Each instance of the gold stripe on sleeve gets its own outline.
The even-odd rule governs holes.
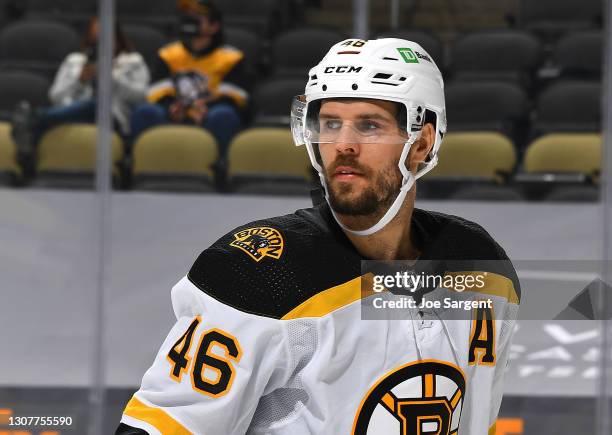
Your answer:
[[[128,403],[124,411],[124,414],[131,417],[145,422],[153,426],[163,434],[166,435],[193,435],[193,433],[191,432],[178,422],[162,409],[149,406],[145,404],[133,396],[131,400]]]
[[[369,273],[363,276],[359,276],[342,284],[327,289],[313,296],[305,301],[283,316],[282,319],[287,320],[308,317],[322,317],[337,309],[341,308],[372,294],[373,274]]]

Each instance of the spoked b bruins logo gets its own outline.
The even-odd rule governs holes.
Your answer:
[[[465,391],[465,376],[459,368],[449,363],[433,360],[424,360],[407,364],[386,375],[373,386],[363,400],[354,420],[352,435],[457,435]]]
[[[279,259],[282,253],[284,245],[283,237],[278,230],[270,227],[256,227],[254,228],[248,228],[234,234],[235,239],[230,244],[230,246],[238,248],[248,254],[254,260],[258,262],[265,257],[270,257],[275,259]]]

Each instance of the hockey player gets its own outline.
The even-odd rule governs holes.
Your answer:
[[[443,79],[432,58],[416,43],[399,39],[359,40],[350,39],[334,45],[320,63],[310,71],[304,96],[296,97],[292,109],[292,132],[297,145],[305,145],[324,189],[325,201],[314,207],[287,215],[249,223],[229,232],[201,254],[189,272],[171,291],[176,321],[140,387],[126,406],[117,434],[287,434],[395,434],[482,435],[493,433],[502,395],[502,386],[520,294],[516,275],[503,250],[481,226],[460,218],[415,208],[415,180],[434,167],[446,127]],[[361,268],[361,260],[438,260],[446,276],[481,274],[482,286],[460,291],[451,287],[424,289],[414,299],[453,294],[469,299],[487,296],[493,307],[472,310],[462,319],[455,312],[445,308],[405,308],[405,317],[366,321],[363,310],[376,295],[367,289],[368,275]]]

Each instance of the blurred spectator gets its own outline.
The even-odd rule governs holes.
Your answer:
[[[63,123],[95,123],[96,109],[97,51],[99,28],[99,20],[95,17],[90,20],[83,42],[81,51],[68,54],[59,68],[49,92],[49,98],[53,105],[49,107],[31,108],[28,102],[21,102],[15,110],[13,117],[13,137],[21,149],[29,149],[36,144],[46,130]],[[131,108],[145,100],[150,78],[150,73],[142,56],[135,51],[118,24],[115,28],[115,55],[112,74],[113,87],[112,111],[116,129],[124,135],[129,134],[129,121]]]
[[[164,123],[176,123],[198,125],[210,131],[218,142],[220,160],[224,161],[227,154],[227,149],[232,138],[242,127],[241,111],[246,107],[248,95],[243,87],[244,79],[242,64],[244,55],[240,50],[224,45],[221,11],[212,0],[178,0],[178,7],[181,15],[180,40],[162,47],[159,52],[158,66],[154,70],[154,81],[148,95],[149,103],[142,105],[135,109],[132,115],[132,130],[134,138],[147,128]]]

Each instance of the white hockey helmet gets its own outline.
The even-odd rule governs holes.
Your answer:
[[[378,231],[391,221],[400,209],[407,194],[416,180],[437,165],[437,154],[446,130],[446,118],[443,77],[434,61],[420,45],[414,42],[395,38],[372,40],[347,39],[334,45],[317,66],[311,69],[304,94],[294,98],[291,108],[291,127],[295,145],[306,145],[312,165],[318,173],[328,202],[329,194],[324,175],[324,171],[317,145],[322,142],[318,134],[318,113],[321,100],[333,98],[359,98],[384,100],[404,104],[406,116],[404,146],[398,165],[403,178],[402,186],[393,203],[382,218],[370,228],[358,231],[346,228],[338,218],[330,204],[333,215],[340,226],[347,231],[357,235],[369,235]],[[422,163],[414,174],[405,165],[411,145],[418,139],[426,117],[433,120],[435,113],[435,141],[427,159]]]

